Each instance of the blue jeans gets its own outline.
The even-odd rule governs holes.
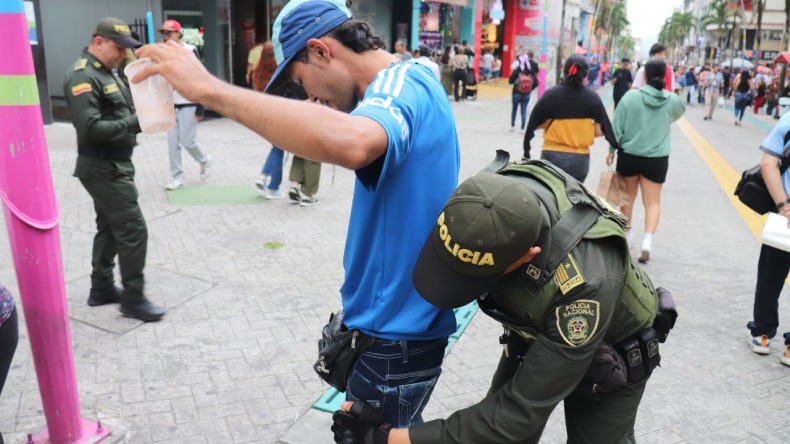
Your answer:
[[[283,150],[273,146],[265,162],[262,170],[262,174],[272,177],[267,187],[269,190],[278,190],[282,181],[283,171],[283,162],[284,154]]]
[[[522,93],[514,92],[512,95],[512,104],[511,123],[511,127],[515,127],[515,121],[518,109],[520,106],[521,116],[521,129],[524,129],[526,125],[527,112],[527,106],[529,102],[531,93]]]
[[[734,112],[735,116],[738,120],[742,120],[744,115],[745,109],[748,105],[748,93],[735,92],[735,96],[734,107]]]
[[[422,423],[421,413],[427,404],[440,374],[447,340],[443,339],[422,341],[406,341],[376,340],[374,345],[360,356],[351,371],[346,390],[346,400],[364,400],[383,416],[384,420],[396,427],[400,428]]]
[[[541,159],[546,160],[558,167],[580,182],[584,182],[589,171],[589,154],[579,154],[554,151],[541,151]]]

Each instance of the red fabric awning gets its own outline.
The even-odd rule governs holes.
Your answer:
[[[781,52],[773,61],[773,63],[790,63],[790,52]]]

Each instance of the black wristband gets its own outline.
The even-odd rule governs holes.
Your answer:
[[[790,203],[790,198],[787,199],[781,202],[777,203],[776,207],[777,211],[780,211],[783,207],[789,203]]]

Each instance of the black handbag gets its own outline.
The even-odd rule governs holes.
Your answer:
[[[763,215],[771,211],[776,211],[776,205],[768,190],[760,169],[760,164],[744,171],[740,180],[736,186],[734,193],[744,205],[761,215]],[[782,157],[779,170],[781,176],[790,166],[790,148],[786,148],[784,157]],[[784,140],[786,145],[790,139],[790,131],[785,136]]]

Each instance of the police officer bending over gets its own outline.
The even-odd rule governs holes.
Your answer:
[[[144,269],[147,247],[147,227],[137,201],[138,194],[134,181],[135,170],[131,160],[132,154],[140,128],[137,117],[132,111],[130,94],[125,85],[112,72],[127,55],[126,49],[141,46],[140,42],[132,38],[129,27],[119,19],[108,17],[99,22],[91,42],[66,76],[64,90],[77,134],[78,155],[74,174],[92,197],[96,213],[97,234],[94,239],[92,263],[91,284],[88,305],[95,306],[121,302],[120,310],[124,315],[149,322],[159,320],[165,314],[164,310],[150,303],[144,296]],[[116,254],[119,259],[123,290],[115,286],[113,271]]]
[[[660,288],[656,290],[646,273],[631,261],[623,229],[627,222],[625,217],[560,169],[538,160],[498,167],[494,166],[462,183],[447,202],[418,259],[413,275],[415,286],[425,299],[442,308],[456,308],[476,300],[484,312],[502,323],[505,331],[499,341],[505,346],[489,392],[483,400],[446,418],[403,429],[392,429],[365,402],[346,402],[334,416],[333,430],[336,443],[537,443],[555,406],[563,399],[569,443],[632,443],[637,410],[649,376],[659,362],[658,343],[664,341],[677,316],[670,293]]]

